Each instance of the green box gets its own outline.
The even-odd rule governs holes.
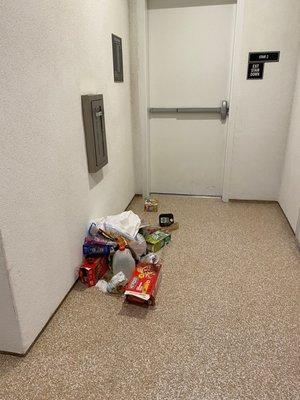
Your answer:
[[[147,250],[150,252],[156,252],[158,251],[167,244],[170,243],[171,239],[171,235],[167,233],[160,231],[156,231],[146,237],[147,246]]]

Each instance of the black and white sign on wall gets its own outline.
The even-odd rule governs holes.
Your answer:
[[[264,64],[266,63],[275,62],[279,62],[280,55],[280,51],[269,51],[267,52],[250,52],[249,55],[248,62],[247,79],[251,80],[256,79],[263,79],[264,75]]]
[[[262,63],[269,62],[279,62],[280,54],[280,52],[278,51],[274,51],[272,52],[250,52],[249,55],[249,62],[258,62]]]
[[[249,62],[248,64],[248,68],[247,79],[263,79],[264,73],[264,63],[257,63]]]

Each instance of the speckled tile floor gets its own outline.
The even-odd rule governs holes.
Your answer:
[[[300,254],[291,231],[277,204],[223,203],[219,200],[160,195],[160,212],[173,212],[180,223],[180,230],[173,234],[173,240],[164,253],[163,280],[159,291],[157,309],[147,310],[131,305],[123,305],[121,298],[110,297],[93,288],[84,290],[80,284],[76,285],[27,356],[23,358],[0,355],[0,400],[92,399],[209,400],[221,399],[290,400],[300,399],[299,322]],[[132,210],[154,222],[158,215],[142,213],[142,198],[135,198],[131,205]]]

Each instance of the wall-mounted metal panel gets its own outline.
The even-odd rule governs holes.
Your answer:
[[[122,39],[116,35],[112,34],[112,41],[113,59],[114,77],[114,81],[117,82],[122,82],[124,81],[123,68],[123,60],[122,43]]]
[[[103,95],[84,95],[81,97],[82,101],[82,109],[86,143],[86,147],[88,164],[88,169],[90,173],[95,173],[108,163],[108,159],[105,124]]]

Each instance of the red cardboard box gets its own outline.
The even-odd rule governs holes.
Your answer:
[[[161,264],[139,263],[136,268],[131,278],[126,286],[125,293],[125,300],[126,302],[144,306],[151,306],[155,305],[155,300],[159,284],[161,280]]]
[[[95,286],[99,279],[103,277],[107,272],[109,268],[108,260],[107,257],[104,256],[97,258],[85,258],[79,270],[79,277],[82,283],[83,283],[89,287],[94,286]]]

